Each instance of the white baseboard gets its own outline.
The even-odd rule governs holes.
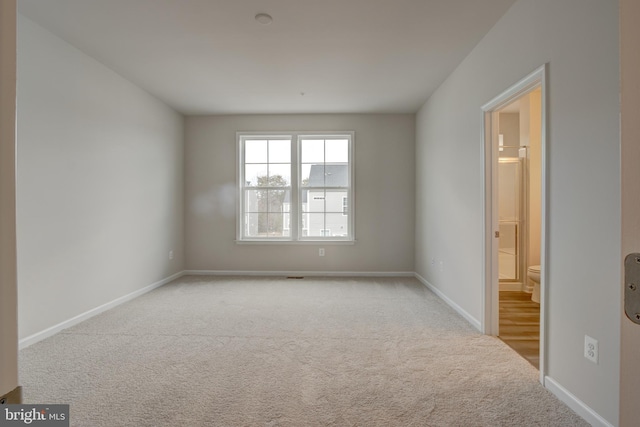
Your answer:
[[[286,277],[289,276],[328,277],[414,277],[414,273],[405,271],[397,272],[367,272],[345,271],[253,271],[231,270],[185,270],[184,275],[228,276],[263,276],[267,277],[282,276]]]
[[[415,278],[416,278],[424,285],[433,292],[440,298],[448,305],[464,318],[475,328],[479,331],[482,331],[482,326],[480,321],[475,318],[471,315],[442,292],[417,273],[414,273]]]
[[[126,302],[166,284],[184,275],[183,270],[159,281],[126,295],[87,311],[72,318],[58,324],[19,340],[19,348],[20,350],[47,338],[65,329],[75,325],[81,322]]]
[[[545,387],[560,400],[594,427],[614,427],[614,426],[570,392],[549,376],[546,376],[544,382]]]

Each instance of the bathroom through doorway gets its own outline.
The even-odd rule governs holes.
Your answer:
[[[497,336],[541,371],[541,382],[544,376],[544,279],[545,181],[545,95],[544,84],[546,67],[543,66],[483,107],[485,126],[485,304],[484,328],[486,333]]]

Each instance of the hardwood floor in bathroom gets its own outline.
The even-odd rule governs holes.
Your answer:
[[[539,352],[540,304],[531,301],[531,294],[518,291],[501,291],[499,294],[499,338],[532,364],[539,369]]]

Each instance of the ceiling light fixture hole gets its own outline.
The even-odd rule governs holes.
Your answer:
[[[255,16],[256,21],[264,25],[266,25],[270,24],[273,20],[273,18],[268,14],[264,13],[260,13]]]

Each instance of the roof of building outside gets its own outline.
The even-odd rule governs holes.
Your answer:
[[[349,182],[348,175],[348,165],[345,164],[341,165],[311,165],[309,177],[308,187],[347,187]]]
[[[307,189],[327,187],[348,187],[348,165],[312,165],[310,171],[308,186],[303,187]],[[291,197],[289,192],[287,192],[284,201],[286,203],[291,203]],[[307,203],[307,191],[302,191],[303,203]],[[326,175],[326,182],[323,175],[323,174],[323,170]]]

